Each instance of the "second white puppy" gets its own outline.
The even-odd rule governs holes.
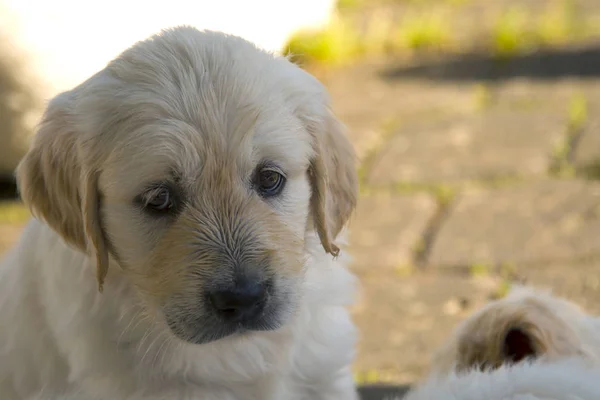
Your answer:
[[[563,298],[555,296],[548,291],[525,286],[515,286],[504,298],[491,302],[478,310],[458,326],[449,339],[435,355],[432,365],[432,373],[445,373],[452,370],[463,371],[475,368],[486,369],[498,368],[502,365],[533,359],[554,360],[572,356],[581,357],[600,365],[600,319],[587,313],[578,305]]]
[[[489,303],[459,325],[451,337],[434,356],[430,375],[407,396],[406,400],[559,400],[595,400],[600,398],[600,321],[585,312],[575,304],[546,292],[527,287],[516,287],[505,298]]]

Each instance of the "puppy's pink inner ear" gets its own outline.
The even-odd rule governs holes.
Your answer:
[[[528,358],[535,358],[537,354],[531,337],[529,336],[527,332],[519,328],[512,328],[507,333],[505,337],[503,350],[506,360],[513,363],[517,363]]]

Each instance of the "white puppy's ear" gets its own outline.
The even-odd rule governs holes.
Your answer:
[[[313,120],[309,126],[309,130],[313,136],[315,156],[311,162],[309,173],[312,189],[311,206],[315,227],[325,250],[336,257],[340,249],[335,245],[334,240],[347,222],[355,208],[358,195],[358,177],[356,169],[356,156],[352,145],[346,135],[343,125],[328,108],[319,121]]]
[[[548,353],[563,352],[560,347],[570,342],[569,329],[563,331],[563,326],[557,325],[558,329],[553,333],[554,327],[547,324],[553,322],[544,316],[540,319],[530,318],[530,314],[518,311],[494,308],[489,310],[478,318],[470,321],[458,336],[458,347],[451,353],[445,352],[444,358],[455,357],[457,371],[462,371],[474,368],[479,368],[483,370],[494,369],[506,364],[510,365],[537,358]],[[556,333],[559,339],[555,346]],[[564,354],[573,351],[569,349]],[[561,340],[561,336],[566,340]],[[575,350],[572,354],[576,354]]]
[[[43,220],[53,229],[60,234],[66,242],[85,252],[95,252],[97,259],[97,280],[101,292],[108,265],[108,254],[99,220],[99,201],[97,187],[98,172],[84,167],[80,145],[81,137],[74,127],[72,112],[72,92],[67,92],[58,96],[51,101],[45,113],[29,151],[21,161],[17,168],[16,174],[21,197],[35,216]]]
[[[527,359],[533,359],[538,357],[540,349],[538,349],[540,340],[536,337],[534,331],[526,328],[514,327],[509,329],[504,336],[502,348],[502,353],[504,360],[510,363],[517,363]]]

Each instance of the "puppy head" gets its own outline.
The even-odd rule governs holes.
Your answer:
[[[545,293],[519,287],[504,298],[493,302],[484,307],[460,325],[450,340],[438,353],[434,361],[434,369],[445,372],[451,370],[464,371],[476,368],[484,370],[495,369],[504,364],[513,364],[542,357],[553,358],[584,354],[584,346],[577,332],[576,326],[582,323],[582,313],[575,305]]]
[[[49,105],[31,149],[18,168],[17,175],[22,196],[31,209],[70,244],[97,257],[97,279],[101,289],[110,263],[116,262],[133,283],[148,310],[180,338],[197,344],[248,331],[275,329],[282,325],[300,302],[307,236],[317,233],[325,251],[335,255],[339,251],[333,241],[356,206],[357,186],[354,152],[339,122],[332,116],[326,91],[314,78],[286,60],[261,51],[240,38],[185,27],[169,30],[133,46],[93,77],[76,88],[55,98]]]

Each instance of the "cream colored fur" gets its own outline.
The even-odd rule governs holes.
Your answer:
[[[30,222],[18,244],[0,266],[0,391],[2,400],[38,399],[126,400],[147,399],[248,400],[357,399],[350,368],[353,357],[356,332],[346,307],[352,303],[355,282],[345,252],[336,257],[343,242],[342,231],[356,203],[357,187],[354,154],[341,125],[331,113],[325,89],[311,76],[287,61],[259,50],[240,38],[183,27],[166,31],[129,49],[90,79],[51,101],[31,149],[19,166],[18,177],[22,197],[39,219]],[[213,340],[219,333],[204,296],[207,290],[235,279],[239,271],[271,280],[275,289],[268,298],[269,314],[262,331],[246,330]],[[147,213],[137,199],[153,182],[168,182],[180,196],[178,214],[158,218]],[[255,171],[264,162],[276,164],[288,178],[282,194],[276,198],[261,198],[252,182]]]
[[[417,389],[406,396],[403,400],[597,400],[600,396],[600,369],[590,367],[579,358],[571,359],[567,358],[548,362],[538,361],[513,365],[506,364],[491,372],[484,372],[477,370],[473,370],[465,374],[457,374],[453,372],[444,377],[431,378],[420,385]]]
[[[430,375],[408,395],[406,400],[574,400],[590,400],[600,398],[600,320],[586,313],[575,304],[545,291],[528,287],[519,286],[512,290],[505,298],[489,303],[459,325],[451,337],[434,356]],[[508,332],[517,332],[518,340]]]

